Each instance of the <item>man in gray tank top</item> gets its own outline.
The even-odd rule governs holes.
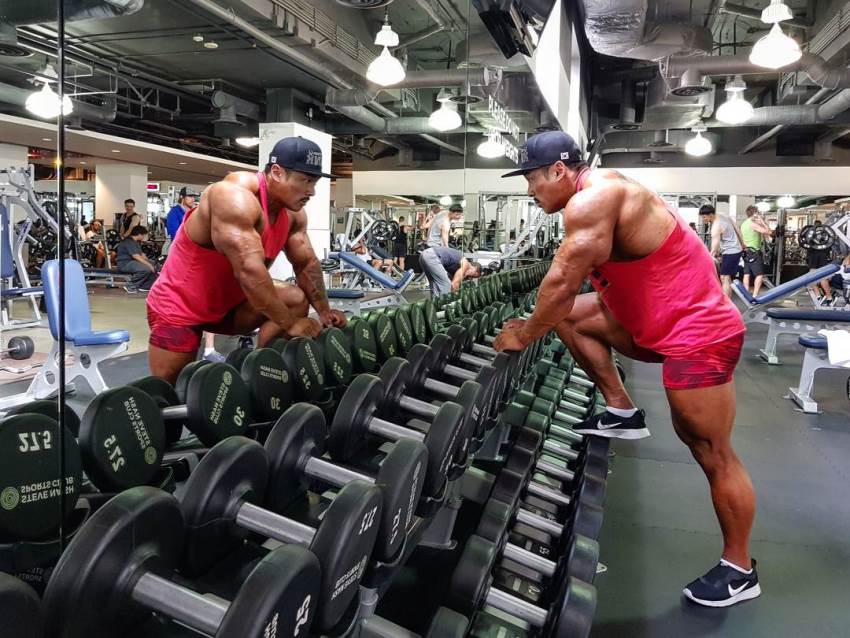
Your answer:
[[[735,224],[728,216],[716,213],[714,206],[707,204],[700,207],[699,214],[702,220],[711,224],[711,244],[710,251],[713,258],[720,259],[720,277],[724,293],[731,298],[731,291],[732,281],[738,271],[740,260],[742,256],[744,243]]]
[[[464,212],[462,206],[458,204],[453,204],[450,208],[448,213],[443,213],[435,217],[431,223],[428,236],[426,240],[428,247],[448,247],[449,243],[449,235],[451,227],[451,222],[463,219]]]

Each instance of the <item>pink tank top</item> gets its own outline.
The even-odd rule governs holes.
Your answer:
[[[714,263],[706,247],[680,216],[670,211],[676,221],[675,227],[659,248],[649,255],[634,261],[608,261],[591,273],[591,282],[610,312],[632,336],[638,345],[669,357],[679,357],[710,345],[743,334],[745,329],[740,313],[731,300],[723,294]],[[578,177],[578,190],[582,190],[589,170]]]
[[[244,301],[246,297],[234,274],[229,259],[217,250],[203,247],[195,243],[185,232],[186,222],[196,209],[188,211],[177,233],[159,277],[150,292],[147,301],[148,309],[168,318],[169,323],[178,326],[196,326],[220,321],[230,310]],[[290,221],[289,212],[282,208],[273,226],[269,221],[267,186],[264,174],[258,171],[259,193],[264,223],[261,239],[266,259],[273,260],[279,255],[288,239]]]

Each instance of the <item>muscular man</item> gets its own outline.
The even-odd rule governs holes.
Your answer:
[[[426,242],[429,247],[448,247],[451,227],[451,222],[463,219],[464,211],[460,204],[454,204],[450,206],[448,213],[439,215],[432,220]]]
[[[330,308],[323,280],[323,271],[307,235],[307,218],[303,208],[315,192],[315,183],[322,177],[331,177],[321,171],[322,152],[314,142],[301,138],[283,138],[275,145],[264,170],[256,173],[234,172],[206,189],[200,205],[187,213],[178,231],[163,269],[147,300],[150,335],[149,361],[152,374],[174,382],[184,366],[195,358],[203,331],[229,335],[245,335],[259,327],[258,347],[279,336],[317,336],[322,326],[345,325],[345,315]],[[282,250],[292,265],[297,279],[297,287],[273,281],[268,268]],[[310,305],[318,312],[319,321],[307,317]]]
[[[435,297],[459,289],[463,279],[481,277],[481,265],[477,262],[471,262],[462,256],[461,251],[444,246],[429,247],[420,254],[420,265],[430,284],[431,296]]]
[[[744,249],[743,241],[733,221],[726,215],[716,213],[715,207],[709,204],[701,206],[699,213],[701,219],[710,224],[711,230],[711,244],[710,253],[713,258],[720,260],[720,276],[723,292],[727,297],[731,297],[732,289],[732,281],[738,270],[739,263]]]
[[[745,289],[749,290],[751,275],[754,279],[753,290],[753,296],[758,297],[764,278],[764,262],[762,252],[764,239],[772,236],[773,232],[759,213],[756,206],[747,206],[746,213],[747,218],[740,226],[741,236],[745,246],[743,284]]]
[[[712,258],[698,237],[679,216],[669,211],[658,195],[614,170],[589,170],[574,139],[562,132],[546,132],[530,138],[523,150],[522,168],[508,175],[523,174],[528,181],[528,193],[547,214],[563,211],[563,226],[569,229],[538,291],[536,309],[528,321],[511,321],[494,342],[496,350],[520,350],[553,328],[603,393],[608,409],[575,427],[577,433],[634,439],[648,435],[642,412],[636,410],[613,364],[612,349],[637,360],[663,363],[663,380],[675,430],[706,474],[724,542],[721,562],[707,573],[686,586],[683,593],[691,600],[710,607],[723,607],[760,595],[758,580],[748,547],[755,506],[754,490],[748,474],[733,450],[730,439],[736,404],[733,372],[740,355],[745,329],[738,310],[721,291]],[[588,275],[597,292],[577,294]]]

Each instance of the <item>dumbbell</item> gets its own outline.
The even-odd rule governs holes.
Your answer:
[[[383,364],[378,374],[386,390],[378,413],[383,417],[391,417],[397,414],[399,410],[406,411],[416,416],[431,420],[436,417],[443,402],[439,404],[426,402],[405,393],[412,384],[412,376],[419,373],[417,368],[407,360],[399,357],[393,357]],[[474,435],[488,409],[486,404],[487,394],[483,386],[475,381],[467,381],[450,397],[445,398],[463,407],[464,417],[459,435],[460,441],[456,449],[455,466],[462,466],[466,464],[470,440]],[[422,357],[417,356],[425,350],[427,356],[427,347],[417,343],[411,351],[415,360],[423,361]]]
[[[273,511],[282,512],[297,497],[303,494],[314,479],[340,488],[354,480],[379,485],[383,500],[378,526],[378,533],[373,555],[378,561],[391,562],[403,550],[405,538],[422,490],[422,478],[427,462],[427,450],[422,443],[409,439],[400,439],[385,456],[375,477],[339,465],[322,458],[327,432],[325,417],[318,407],[305,403],[296,403],[284,412],[270,432],[265,444],[274,490],[268,494],[267,503]]]
[[[426,432],[396,424],[376,416],[383,401],[386,390],[380,378],[370,374],[362,374],[355,377],[341,398],[330,428],[327,444],[330,456],[336,460],[347,461],[358,455],[367,448],[370,434],[391,441],[407,438],[425,443],[428,450],[428,465],[424,478],[423,495],[430,499],[437,499],[444,491],[450,466],[460,444],[464,419],[464,410],[460,405],[447,401],[438,410]]]
[[[560,465],[539,460],[540,471],[563,481],[574,481],[574,473],[565,467],[567,462],[573,465],[578,473],[604,480],[608,474],[608,460],[607,455],[588,454],[586,450],[575,450],[569,444],[547,437],[545,433],[529,428],[522,428],[516,431],[513,446],[514,448],[523,449],[536,457],[545,454],[561,462]]]
[[[382,363],[394,356],[398,356],[399,352],[397,337],[393,323],[385,314],[379,311],[371,311],[373,312],[364,313],[361,317],[372,330],[377,348],[377,362]]]
[[[548,415],[535,411],[532,407],[513,401],[505,406],[500,415],[500,421],[514,428],[522,428],[526,427],[558,440],[564,441],[571,446],[577,445],[585,450],[587,454],[601,459],[607,458],[610,445],[610,440],[602,437],[586,436],[571,430],[568,424],[560,423],[552,420]],[[521,396],[514,397],[522,400]]]
[[[35,590],[19,579],[4,573],[0,573],[0,615],[3,619],[4,632],[16,638],[43,638],[43,619],[41,611],[41,602]]]
[[[358,317],[352,317],[348,322],[344,330],[351,346],[352,363],[353,373],[373,372],[377,369],[378,361],[377,345],[373,331],[367,323]]]
[[[267,638],[273,635],[292,636],[308,632],[313,620],[323,575],[317,558],[306,548],[288,545],[274,550],[265,556],[250,573],[232,602],[202,595],[171,579],[178,565],[183,547],[185,527],[179,505],[173,496],[151,487],[137,487],[117,495],[96,512],[72,539],[53,572],[44,597],[45,635],[54,638],[83,638],[113,635],[119,627],[136,627],[153,612],[175,621],[201,634],[218,638]]]
[[[59,444],[59,426],[57,420],[42,414],[23,413],[5,417],[0,422],[0,538],[19,540],[44,540],[52,536],[59,528],[60,516],[68,517],[74,509],[81,488],[82,476],[82,460],[78,443],[67,426],[64,431],[64,455]],[[65,476],[59,475],[63,455],[65,466]],[[64,503],[62,499],[63,484],[65,494]]]
[[[293,394],[296,390],[292,372],[276,349],[270,347],[251,350],[243,348],[234,350],[227,356],[226,363],[234,367],[239,373],[249,390],[252,416],[257,420],[264,421],[277,419],[292,402]]]
[[[324,329],[316,339],[301,337],[286,339],[277,339],[269,345],[279,352],[291,374],[300,399],[313,402],[322,400],[326,389],[348,385],[354,368],[350,338],[342,329],[332,327]]]
[[[599,543],[593,539],[574,534],[570,528],[560,535],[560,547],[537,543],[519,533],[513,533],[510,527],[513,515],[511,506],[496,499],[490,499],[485,506],[475,534],[494,543],[501,558],[517,565],[514,570],[539,582],[541,579],[535,577],[535,573],[558,582],[565,577],[572,577],[593,584],[599,559]],[[530,550],[513,541],[521,543],[534,549]],[[530,573],[521,568],[529,568]],[[510,565],[502,565],[509,569]]]
[[[34,352],[34,342],[29,336],[14,336],[7,342],[7,347],[0,350],[0,357],[5,358],[10,358],[14,360],[22,360],[30,358]]]
[[[255,441],[236,436],[224,440],[209,450],[187,480],[181,496],[181,507],[186,523],[186,550],[181,571],[191,577],[203,573],[241,545],[250,531],[278,541],[308,547],[318,558],[322,575],[321,591],[316,601],[316,629],[324,633],[336,626],[358,595],[359,583],[376,541],[382,498],[378,486],[356,480],[346,484],[330,504],[317,529],[259,506],[267,496],[276,494],[276,476],[270,476],[268,457],[263,447]]]
[[[469,626],[468,618],[445,607],[439,607],[432,618],[425,634],[417,634],[377,615],[370,615],[360,620],[362,636],[391,636],[402,635],[408,638],[466,638]]]
[[[491,497],[512,505],[525,497],[537,497],[541,503],[547,506],[545,510],[550,512],[554,511],[561,517],[573,519],[576,531],[590,538],[598,538],[604,516],[601,507],[594,505],[594,501],[598,502],[599,498],[593,495],[585,499],[582,498],[582,484],[591,483],[597,479],[587,478],[572,487],[577,491],[578,496],[574,493],[567,494],[559,489],[536,479],[532,472],[518,473],[506,468],[500,471],[491,489]],[[591,487],[589,492],[599,489]]]
[[[470,617],[487,605],[504,612],[540,630],[540,635],[546,638],[585,638],[589,635],[596,604],[596,591],[594,587],[574,578],[566,578],[554,603],[547,608],[536,606],[492,586],[492,572],[498,553],[494,544],[474,534],[468,539],[451,579],[448,590],[448,603],[450,607]]]
[[[58,421],[58,404],[56,399],[38,399],[7,408],[3,411],[2,418],[20,414],[40,414]],[[80,417],[69,405],[65,404],[62,409],[64,420],[64,424],[75,437],[78,435],[80,424]]]
[[[526,407],[533,411],[551,418],[553,424],[558,425],[565,429],[580,423],[590,416],[595,408],[593,404],[586,406],[572,406],[564,401],[564,405],[538,397],[528,391],[518,391],[513,398],[513,402]]]

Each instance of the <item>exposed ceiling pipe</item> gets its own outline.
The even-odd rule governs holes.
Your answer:
[[[739,151],[739,154],[746,154],[756,149],[771,139],[785,128],[785,125],[777,125],[748,144]],[[828,95],[831,91],[827,89],[822,88],[808,99],[805,104],[816,104],[823,98]]]
[[[620,126],[625,128],[636,124],[635,91],[635,84],[629,79],[624,79],[621,84]]]
[[[409,47],[446,30],[446,27],[440,25],[436,25],[422,30],[403,39],[399,43],[398,48],[404,49]]]
[[[666,62],[666,76],[671,77],[678,77],[687,72],[694,72],[703,76],[778,73],[798,70],[806,73],[814,83],[822,87],[834,89],[841,88],[850,88],[850,69],[831,66],[822,57],[809,53],[803,53],[802,57],[796,62],[775,71],[751,64],[747,56],[709,56],[687,57],[671,57]]]
[[[443,70],[415,71],[409,72],[402,82],[386,88],[371,84],[367,89],[352,89],[346,90],[330,89],[326,90],[326,104],[333,108],[340,106],[366,106],[374,102],[380,92],[384,90],[423,88],[457,87],[498,85],[501,81],[502,75],[500,70],[485,68],[481,69]]]
[[[761,21],[761,11],[744,6],[727,2],[719,11],[729,15],[738,16]],[[782,21],[782,26],[788,26],[800,29],[808,29],[811,25],[803,21],[796,19],[791,19]]]
[[[842,127],[828,131],[819,137],[815,143],[815,158],[823,160],[831,159],[832,154],[832,146],[834,142],[850,134],[850,128]]]
[[[436,8],[432,4],[431,0],[413,0],[417,5],[426,12],[431,19],[440,27],[444,29],[448,28],[448,25],[446,21]]]
[[[86,120],[105,122],[111,122],[115,120],[117,112],[116,98],[112,97],[106,100],[106,108],[99,107],[86,102],[72,99],[73,114]],[[21,107],[25,106],[27,98],[34,92],[30,89],[22,88],[4,83],[0,83],[0,102],[16,105]]]
[[[420,137],[440,147],[450,151],[456,154],[465,155],[465,150],[457,146],[444,141],[429,134],[420,134]]]
[[[658,60],[675,54],[690,54],[700,51],[707,53],[711,51],[713,44],[710,30],[693,24],[658,24],[647,21],[648,0],[583,0],[585,16],[585,33],[590,44],[597,52],[617,57],[645,60]]]
[[[133,14],[143,8],[145,0],[64,0],[64,9],[66,22],[76,21],[88,19],[100,19]],[[56,0],[0,0],[0,16],[3,22],[20,26],[55,22],[57,17]]]
[[[684,152],[684,147],[676,146],[669,146],[659,147],[651,146],[629,147],[621,147],[605,148],[601,150],[599,154],[603,155],[629,153],[649,153],[653,154],[660,153],[680,153]]]

